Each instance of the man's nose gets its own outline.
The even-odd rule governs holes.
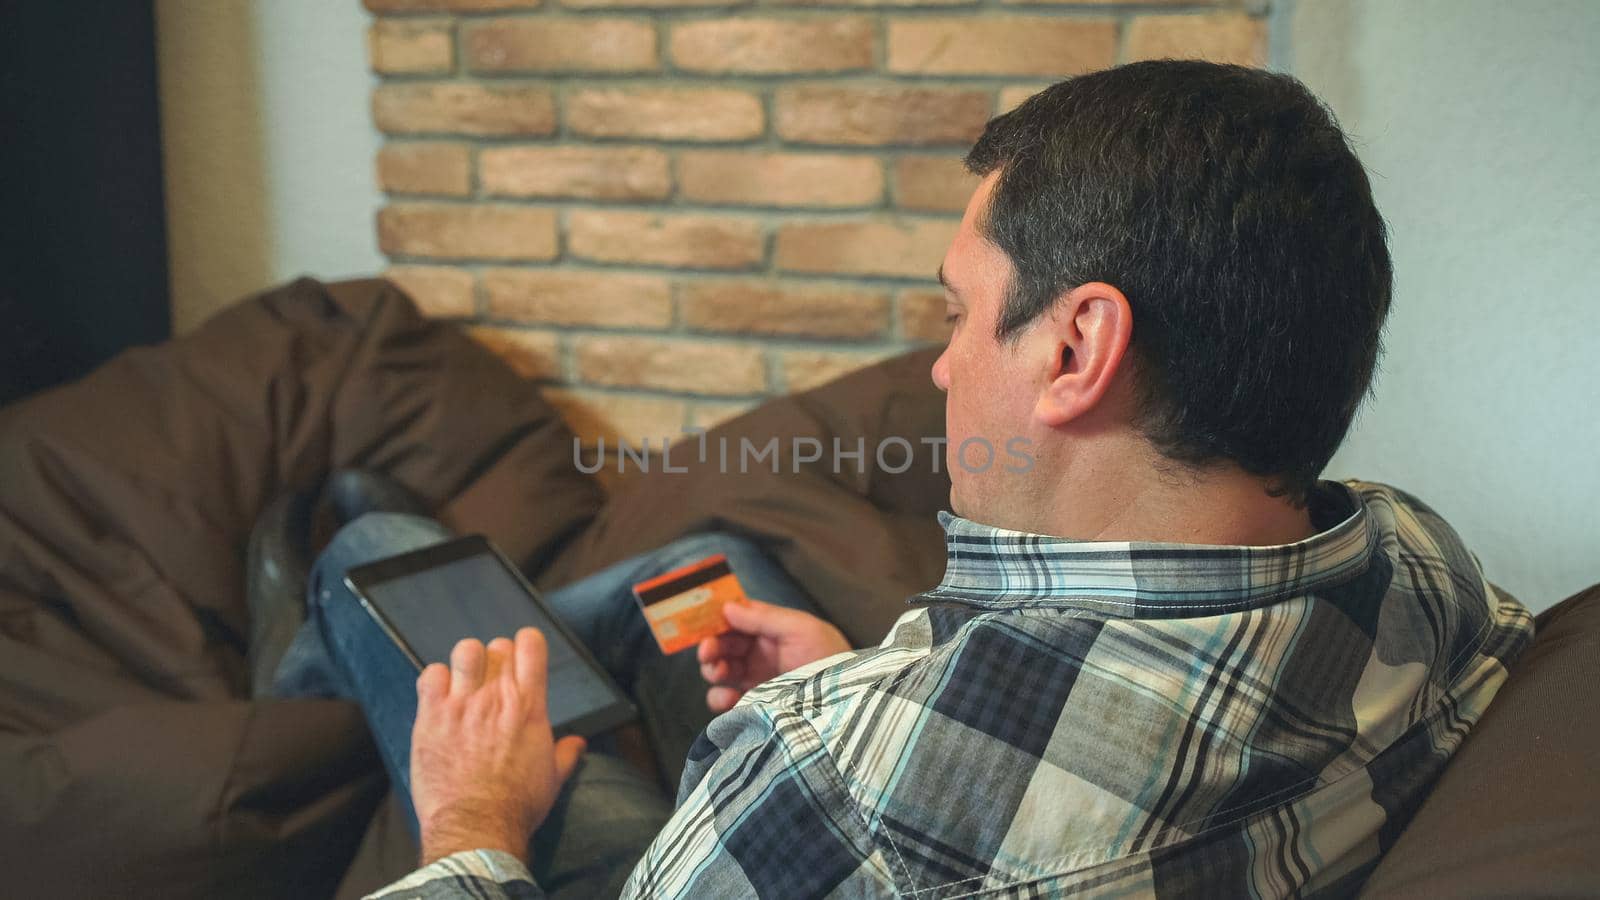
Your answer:
[[[948,345],[933,364],[931,373],[933,382],[941,391],[948,392],[949,388],[949,369],[948,356],[949,352]]]

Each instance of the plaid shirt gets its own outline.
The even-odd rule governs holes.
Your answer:
[[[655,897],[783,896],[1028,897],[1074,893],[1156,896],[1352,895],[1408,821],[1533,634],[1528,610],[1487,583],[1455,532],[1424,504],[1392,487],[1323,483],[1312,505],[1320,534],[1295,544],[1269,548],[1082,542],[992,528],[944,513],[948,566],[942,584],[917,598],[878,648],[815,663],[760,686],[708,727],[691,752],[675,815],[633,872],[626,894]],[[507,855],[480,853],[453,856],[395,885],[396,896],[538,896],[524,868]]]

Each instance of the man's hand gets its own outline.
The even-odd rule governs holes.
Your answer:
[[[565,781],[574,772],[585,745],[581,737],[570,737],[554,742],[547,710],[547,647],[538,630],[524,627],[513,640],[498,638],[485,647],[479,640],[463,640],[454,646],[449,667],[436,663],[425,668],[417,680],[418,710],[412,737],[410,770],[412,797],[420,824],[423,866],[463,849],[499,849],[524,860],[529,836],[543,822]]]
[[[713,712],[720,713],[732,708],[745,692],[756,685],[806,664],[852,649],[842,633],[831,624],[811,614],[754,600],[743,603],[729,603],[723,607],[723,615],[733,630],[703,640],[697,649],[702,675],[711,686],[707,693],[707,705]]]

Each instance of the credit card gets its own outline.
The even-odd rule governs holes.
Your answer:
[[[718,554],[634,585],[633,593],[663,653],[670,654],[695,646],[704,638],[725,632],[730,629],[722,613],[723,604],[745,602],[747,598],[723,554]]]

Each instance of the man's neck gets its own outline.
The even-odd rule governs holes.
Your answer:
[[[1236,469],[1214,469],[1201,473],[1173,471],[1158,460],[1125,458],[1118,464],[1093,466],[1094,471],[1076,471],[1045,488],[1041,497],[1030,498],[1031,515],[1022,516],[1024,530],[1088,541],[1180,543],[1211,545],[1269,546],[1297,542],[1316,534],[1308,508],[1295,506],[1288,498],[1269,495],[1265,480]]]
[[[1132,493],[1124,503],[1094,515],[1078,527],[1091,533],[1096,541],[1134,541],[1215,545],[1267,546],[1294,543],[1317,533],[1306,508],[1296,508],[1286,498],[1267,495],[1264,485],[1257,479],[1230,480],[1206,485],[1201,489],[1180,492],[1151,486]]]

